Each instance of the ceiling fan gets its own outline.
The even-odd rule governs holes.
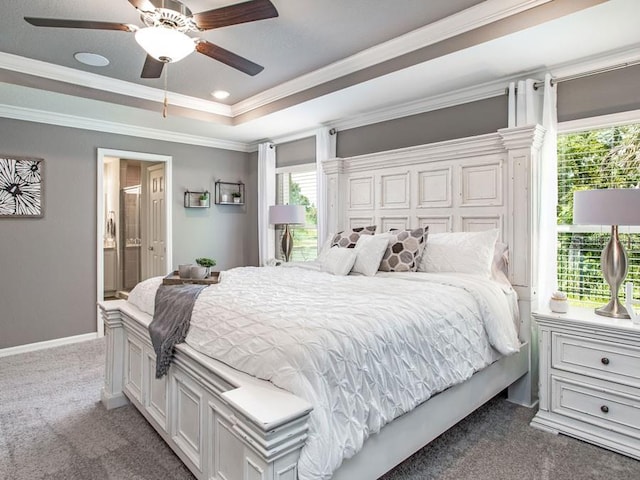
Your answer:
[[[188,36],[185,32],[198,32],[248,22],[277,17],[278,12],[270,0],[252,0],[195,14],[178,0],[154,0],[162,7],[157,7],[149,0],[128,0],[140,13],[140,17],[145,26],[141,27],[131,24],[96,21],[73,20],[31,17],[23,17],[27,22],[38,27],[76,28],[133,32],[137,41],[148,54],[141,73],[141,78],[160,78],[165,63],[177,62],[191,53],[196,51],[252,76],[262,71],[263,67],[247,59],[203,39]]]

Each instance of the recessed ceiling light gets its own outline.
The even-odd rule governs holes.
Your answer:
[[[109,60],[105,57],[97,54],[85,52],[79,52],[74,54],[74,58],[79,62],[91,66],[102,67],[110,64]]]
[[[230,93],[226,91],[222,90],[217,90],[213,92],[212,93],[212,97],[213,95],[216,99],[223,100],[229,97],[230,95]]]

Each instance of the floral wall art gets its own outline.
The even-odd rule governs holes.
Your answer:
[[[0,217],[43,217],[42,207],[43,193],[43,159],[34,158],[0,156]]]

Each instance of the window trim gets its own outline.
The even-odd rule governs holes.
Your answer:
[[[277,167],[275,170],[276,175],[280,174],[293,173],[306,173],[316,171],[316,163],[308,163],[306,164],[293,165],[291,166]]]
[[[592,117],[587,117],[558,123],[557,135],[564,135],[633,124],[640,124],[640,110],[631,110],[627,111]],[[611,226],[607,225],[584,225],[562,224],[557,223],[555,231],[556,236],[562,233],[596,233],[609,234],[611,230]],[[620,234],[636,234],[640,233],[640,226],[620,226]],[[585,304],[584,300],[570,299],[571,304]],[[601,302],[585,302],[590,305],[602,303]]]
[[[640,123],[640,110],[632,110],[593,117],[587,117],[558,123],[557,133],[561,134],[576,133],[585,131],[637,123]]]
[[[315,162],[308,163],[279,167],[275,168],[276,193],[278,188],[278,176],[284,174],[288,174],[309,173],[317,171],[317,166]],[[291,228],[314,229],[316,232],[316,237],[318,232],[318,225],[311,225],[303,224],[305,225],[293,226]],[[276,237],[276,251],[273,255],[277,258],[278,254],[277,239]],[[277,227],[273,229],[277,237],[278,228]],[[321,251],[319,244],[317,247],[317,252]],[[316,192],[318,188],[316,177]]]

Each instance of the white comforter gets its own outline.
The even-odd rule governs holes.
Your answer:
[[[309,401],[314,407],[310,417],[309,437],[301,453],[298,468],[299,480],[328,479],[344,460],[359,451],[365,439],[398,416],[410,410],[434,394],[467,379],[476,371],[491,363],[496,357],[493,347],[504,355],[517,351],[519,344],[506,298],[498,285],[471,277],[424,274],[395,274],[372,277],[340,277],[300,268],[246,267],[223,272],[219,284],[203,290],[196,302],[186,343],[198,351],[225,362],[235,368],[266,380]],[[134,290],[132,302],[143,303]]]

